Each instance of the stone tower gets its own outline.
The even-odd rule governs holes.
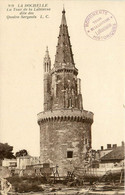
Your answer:
[[[73,167],[78,166],[81,164],[84,165],[87,150],[91,148],[91,126],[93,122],[93,113],[85,110],[83,108],[82,96],[81,91],[81,79],[77,78],[78,70],[75,66],[70,40],[67,23],[66,24],[65,10],[63,9],[62,13],[62,17],[59,34],[56,52],[54,66],[51,70],[51,61],[47,47],[44,62],[44,111],[38,114],[38,123],[40,127],[40,155],[41,163],[51,162],[54,166],[58,165],[59,173],[61,175],[66,175],[72,164]]]

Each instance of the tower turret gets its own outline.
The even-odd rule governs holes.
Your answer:
[[[46,51],[44,59],[44,64],[43,62],[44,68],[44,111],[50,110],[51,108],[51,60],[49,54],[48,47],[46,47]]]
[[[51,60],[49,55],[48,46],[46,47],[46,51],[44,59],[44,74],[49,73],[51,70]]]

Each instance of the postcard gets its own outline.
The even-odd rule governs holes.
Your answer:
[[[45,165],[39,171],[45,166],[54,167],[60,177],[64,177],[68,174],[74,173],[74,179],[79,175],[73,171],[79,168],[99,168],[106,171],[101,176],[105,175],[107,171],[111,170],[114,175],[113,168],[118,166],[119,181],[122,185],[123,179],[124,159],[124,148],[125,106],[125,93],[124,89],[125,75],[124,55],[125,47],[125,29],[124,25],[125,11],[125,1],[104,1],[66,0],[62,1],[58,0],[51,1],[45,0],[21,0],[1,0],[0,7],[0,69],[0,143],[12,146],[11,153],[16,160],[11,162],[18,170],[18,174],[24,176],[28,166],[39,164],[40,166]],[[2,160],[10,157],[1,153],[1,166],[11,166]],[[22,157],[27,159],[21,161]]]

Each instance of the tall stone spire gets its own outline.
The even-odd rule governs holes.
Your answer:
[[[68,31],[68,27],[66,21],[65,13],[65,9],[63,8],[62,14],[62,18],[60,27],[60,31],[59,34],[57,47],[55,59],[55,67],[56,67],[60,66],[59,67],[63,64],[64,66],[64,64],[70,66],[74,66],[74,62],[72,50],[71,46],[70,39]]]

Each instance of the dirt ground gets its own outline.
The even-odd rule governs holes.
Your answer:
[[[41,186],[44,191],[42,192],[38,192],[22,193],[10,193],[7,195],[13,195],[11,194],[16,195],[123,195],[125,194],[124,187],[123,187],[122,191],[121,189],[117,190],[119,189],[112,191],[93,191],[91,190],[91,186],[83,187],[68,187],[62,184],[55,184],[51,185],[47,184],[42,184]]]

